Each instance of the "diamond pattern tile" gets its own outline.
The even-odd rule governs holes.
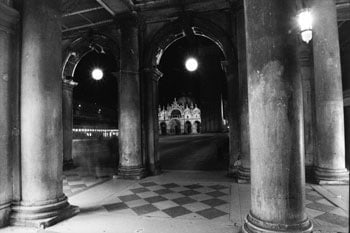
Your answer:
[[[187,190],[185,191],[181,191],[180,193],[186,196],[190,196],[194,195],[199,194],[199,192],[194,190]]]
[[[163,201],[167,200],[167,199],[161,196],[152,196],[154,197],[150,197],[143,199],[146,201],[150,203],[154,203]]]
[[[149,191],[147,188],[136,188],[134,189],[130,189],[131,192],[136,193],[143,193]]]
[[[153,191],[156,193],[160,195],[171,193],[174,191],[167,189],[161,189],[159,190]]]
[[[230,206],[228,202],[222,199],[229,199],[229,195],[222,191],[228,187],[221,185],[211,185],[210,187],[202,184],[187,184],[183,185],[174,183],[159,184],[155,182],[140,182],[125,190],[115,197],[112,204],[104,205],[107,211],[117,211],[124,212],[128,209],[130,209],[133,215],[153,217],[151,216],[158,216],[174,218],[209,219],[215,219],[224,216],[228,216]]]
[[[185,185],[184,187],[191,189],[196,189],[201,188],[204,186],[197,184],[194,184],[190,185]]]
[[[177,206],[175,207],[169,208],[162,211],[164,212],[169,215],[169,216],[173,218],[184,215],[191,213],[192,212],[187,209],[181,206]]]
[[[222,192],[218,191],[215,191],[211,192],[205,194],[212,196],[213,197],[219,197],[227,195],[226,194]]]
[[[206,204],[212,207],[218,206],[221,205],[228,203],[227,202],[220,199],[212,198],[214,199],[205,200],[201,202],[205,204]]]
[[[131,195],[119,196],[118,197],[121,201],[126,202],[132,201],[140,199],[140,197],[134,194],[129,194]]]
[[[169,183],[167,184],[163,184],[162,186],[168,189],[171,188],[175,188],[180,186],[174,183]]]
[[[196,213],[208,219],[212,219],[226,215],[226,213],[222,211],[218,210],[214,208],[209,208],[211,209],[207,209],[199,211]]]
[[[182,198],[173,199],[172,201],[180,205],[183,205],[191,203],[196,202],[195,200],[188,197],[180,197]]]
[[[132,208],[133,211],[138,215],[142,215],[157,211],[158,211],[158,208],[157,208],[151,204],[147,204],[147,205],[140,206]]]

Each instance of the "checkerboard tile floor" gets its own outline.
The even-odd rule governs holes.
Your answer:
[[[108,176],[100,177],[96,177],[94,174],[90,173],[83,172],[78,169],[74,169],[76,170],[64,171],[63,174],[63,191],[67,197],[69,197],[76,194],[86,190],[104,182],[112,178]]]
[[[109,212],[127,214],[138,216],[174,218],[199,219],[228,221],[229,217],[230,203],[230,184],[190,184],[168,183],[145,182],[141,182],[134,185],[130,188],[109,198],[102,206]]]
[[[340,227],[341,228],[349,228],[349,217],[346,211],[334,205],[322,196],[319,193],[312,189],[312,187],[307,185],[306,188],[306,212],[312,221],[315,227],[320,228],[327,226],[328,228],[332,228],[336,229]]]

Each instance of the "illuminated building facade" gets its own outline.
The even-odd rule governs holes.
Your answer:
[[[187,103],[183,104],[177,102],[176,97],[173,103],[165,108],[165,107],[161,108],[161,107],[158,108],[159,132],[160,135],[189,134],[196,134],[200,133],[201,121],[201,112],[197,105],[192,103],[191,102],[189,106]]]

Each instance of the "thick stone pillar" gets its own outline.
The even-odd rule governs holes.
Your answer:
[[[12,171],[13,167],[12,158],[14,154],[12,150],[12,131],[13,123],[12,118],[18,118],[12,115],[12,108],[16,106],[15,104],[16,100],[12,98],[11,92],[15,91],[12,88],[13,84],[17,82],[16,71],[12,68],[16,67],[13,54],[17,53],[15,50],[16,46],[13,42],[17,22],[19,18],[19,13],[15,10],[7,6],[3,3],[0,3],[0,62],[0,172],[1,170],[0,183],[0,228],[9,224],[9,216],[11,208],[11,204],[13,197],[13,191],[12,182],[13,184]]]
[[[315,106],[314,89],[313,66],[312,52],[310,44],[303,43],[299,45],[299,56],[300,72],[302,80],[303,92],[303,101],[304,123],[304,131],[305,153],[305,161],[306,177],[310,176],[313,172],[314,158],[316,153],[315,146]]]
[[[144,70],[147,84],[146,85],[146,96],[147,128],[147,143],[148,163],[148,169],[152,175],[156,175],[160,174],[161,170],[160,166],[159,143],[159,138],[158,115],[158,82],[160,78],[164,75],[156,68],[150,68]]]
[[[235,165],[239,158],[239,137],[240,133],[239,126],[239,120],[238,102],[237,100],[238,94],[234,93],[239,89],[234,87],[237,82],[235,82],[235,72],[232,59],[229,61],[221,61],[221,65],[226,75],[228,92],[228,105],[229,113],[228,111],[229,131],[229,162],[228,175],[233,176],[237,173],[237,169],[236,165]]]
[[[145,171],[142,154],[141,135],[141,114],[140,91],[139,64],[138,35],[138,20],[136,16],[132,15],[123,18],[119,23],[121,38],[120,55],[121,63],[119,78],[119,92],[119,122],[119,156],[120,154],[119,162],[118,175],[120,178],[131,179],[140,179],[145,176]]]
[[[249,112],[251,164],[251,209],[245,221],[243,232],[311,232],[312,225],[305,213],[305,180],[304,167],[303,110],[301,78],[298,71],[297,58],[297,34],[293,29],[295,16],[297,12],[296,5],[296,0],[244,0],[246,33]]]
[[[349,174],[345,167],[345,152],[344,129],[344,120],[343,99],[340,60],[340,54],[338,32],[336,6],[334,0],[314,0],[313,4],[314,29],[313,46],[314,60],[315,88],[316,117],[317,137],[317,157],[315,163],[315,178],[318,183],[337,183],[348,182],[349,178]]]
[[[63,98],[62,102],[63,106],[62,105],[63,125],[63,168],[66,169],[72,168],[74,166],[72,156],[72,148],[73,132],[72,134],[73,126],[73,88],[79,84],[75,82],[71,79],[64,79],[63,82]]]
[[[237,40],[238,62],[238,72],[239,84],[240,116],[240,164],[238,168],[238,172],[237,179],[238,183],[250,183],[250,149],[249,126],[248,101],[248,87],[247,72],[246,49],[246,44],[244,22],[244,9],[237,10]]]
[[[13,203],[11,223],[15,225],[35,226],[45,227],[73,215],[78,212],[78,208],[70,206],[63,192],[62,183],[63,140],[62,127],[62,92],[61,69],[61,46],[60,1],[32,0],[34,1],[23,1],[22,19],[23,23],[21,82],[20,94],[21,102],[21,200]]]

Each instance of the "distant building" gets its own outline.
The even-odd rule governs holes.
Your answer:
[[[201,132],[201,112],[199,108],[191,101],[180,101],[178,102],[175,98],[172,104],[162,108],[159,106],[158,112],[159,126],[159,134],[164,135],[171,134],[169,135],[188,134],[197,134]]]

